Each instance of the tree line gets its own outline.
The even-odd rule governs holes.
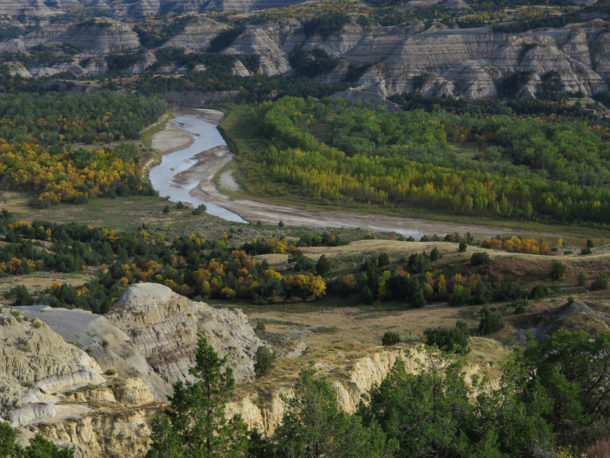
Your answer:
[[[166,103],[159,99],[109,93],[87,96],[53,93],[37,94],[19,93],[8,95],[0,100],[0,186],[5,189],[23,191],[32,194],[31,204],[40,207],[46,207],[63,202],[81,203],[98,196],[114,197],[135,194],[154,194],[153,186],[143,177],[141,151],[133,144],[124,143],[109,147],[100,146],[96,148],[73,147],[72,143],[98,143],[105,144],[139,138],[142,129],[157,120],[166,109]]]
[[[425,368],[417,373],[407,372],[400,358],[388,376],[364,395],[355,413],[349,414],[340,410],[336,392],[327,377],[310,368],[303,369],[290,395],[284,398],[285,409],[280,424],[272,434],[265,436],[255,429],[249,430],[239,415],[227,417],[225,405],[234,388],[232,372],[203,337],[199,342],[195,367],[190,371],[197,379],[193,382],[176,382],[170,407],[153,421],[152,445],[147,457],[185,456],[311,457],[332,456],[374,457],[427,456],[451,457],[532,456],[583,452],[597,439],[606,437],[609,419],[608,378],[608,360],[610,352],[610,332],[593,337],[583,331],[575,332],[560,330],[539,343],[530,336],[526,348],[519,348],[501,364],[501,377],[495,386],[484,378],[473,377],[467,382],[463,370],[464,360],[438,352],[426,352]],[[416,357],[409,347],[404,357]]]
[[[522,118],[507,116],[456,116],[444,112],[428,113],[421,111],[390,113],[381,108],[348,107],[345,101],[305,99],[286,97],[274,102],[268,102],[249,109],[236,109],[234,116],[241,117],[240,122],[254,127],[245,130],[226,132],[238,140],[247,132],[249,147],[238,150],[237,158],[245,179],[261,192],[305,196],[319,202],[339,202],[343,205],[370,204],[400,208],[413,205],[455,213],[541,220],[610,222],[610,152],[606,143],[607,127],[574,122],[553,123],[537,118]],[[478,152],[474,158],[464,158],[455,151],[454,145],[476,143]]]

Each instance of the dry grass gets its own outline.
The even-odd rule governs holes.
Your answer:
[[[8,291],[16,286],[21,285],[26,286],[31,293],[42,291],[49,288],[55,282],[64,283],[73,286],[80,286],[89,281],[93,278],[93,273],[73,273],[69,274],[40,272],[28,274],[4,277],[0,277],[0,295],[6,295]]]
[[[610,457],[610,437],[598,440],[592,445],[587,448],[585,455],[588,458],[606,458]]]

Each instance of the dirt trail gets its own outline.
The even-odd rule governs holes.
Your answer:
[[[506,232],[506,229],[491,226],[457,223],[449,221],[434,221],[405,217],[365,214],[337,211],[320,211],[268,203],[246,199],[232,199],[219,191],[213,180],[216,173],[234,158],[227,146],[218,146],[198,154],[196,158],[198,162],[179,176],[180,180],[186,180],[190,177],[199,177],[200,183],[190,193],[195,197],[204,201],[213,202],[237,214],[250,223],[259,221],[264,224],[278,224],[281,220],[285,224],[295,226],[306,226],[320,228],[359,228],[374,231],[393,231],[405,236],[420,237],[425,234],[439,234],[455,232],[483,235],[493,235]],[[170,121],[166,129],[156,134],[153,143],[154,147],[163,154],[169,154],[185,144],[185,138],[192,138],[191,134]],[[213,110],[188,110],[179,114],[194,114],[206,121],[214,123],[220,122],[223,113]],[[525,233],[539,235],[558,235],[538,232],[510,231],[514,233]],[[224,177],[223,184],[229,179]]]

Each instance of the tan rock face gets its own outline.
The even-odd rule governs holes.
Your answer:
[[[355,412],[363,394],[379,383],[389,374],[395,363],[399,358],[403,360],[408,371],[417,371],[423,367],[422,353],[414,350],[411,356],[406,357],[403,349],[380,349],[354,361],[346,376],[338,379],[331,377],[331,382],[337,393],[340,407],[345,411],[351,413]],[[249,427],[255,427],[260,431],[271,434],[281,422],[284,411],[284,404],[283,397],[290,397],[293,393],[289,386],[284,386],[269,392],[260,392],[243,396],[238,400],[232,402],[227,405],[227,411],[229,415],[240,414]]]
[[[49,415],[54,412],[59,393],[89,384],[98,384],[104,381],[100,366],[83,351],[74,345],[68,343],[46,325],[38,320],[31,321],[19,313],[0,312],[0,388],[0,417],[11,420],[14,424],[23,424],[40,415]]]
[[[151,367],[166,381],[172,383],[179,379],[190,380],[189,370],[193,365],[199,334],[204,334],[210,343],[221,356],[227,356],[229,364],[237,381],[253,377],[256,349],[263,344],[256,336],[248,323],[247,317],[240,310],[218,309],[213,308],[204,303],[192,301],[175,293],[163,285],[148,283],[141,283],[130,287],[125,290],[106,319],[125,333],[142,353]]]
[[[38,429],[57,443],[72,445],[82,455],[88,457],[143,456],[149,447],[150,419],[166,405],[167,395],[171,394],[171,382],[190,377],[187,370],[193,365],[198,336],[204,334],[220,354],[227,356],[237,378],[242,380],[252,377],[256,348],[261,344],[241,311],[218,310],[175,294],[165,286],[153,284],[140,284],[127,288],[113,311],[106,317],[80,310],[52,309],[41,305],[0,310],[0,421],[7,420],[22,428],[26,437]]]
[[[165,401],[171,393],[171,384],[163,380],[149,365],[144,355],[125,333],[111,323],[103,316],[80,310],[70,310],[40,306],[14,307],[29,317],[43,321],[57,333],[67,342],[74,342],[84,349],[99,365],[104,372],[112,371],[122,378],[139,378],[145,382],[154,394],[157,401]]]
[[[151,431],[149,423],[156,410],[148,409],[128,410],[124,409],[109,413],[98,413],[77,419],[71,418],[58,422],[53,422],[39,425],[40,431],[48,438],[57,443],[75,445],[77,450],[86,457],[139,457],[144,456],[150,445],[150,435]]]

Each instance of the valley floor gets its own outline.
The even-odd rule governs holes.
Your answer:
[[[269,202],[258,197],[249,195],[239,189],[238,181],[230,167],[233,156],[228,147],[215,147],[197,154],[197,163],[179,175],[181,180],[192,179],[196,177],[200,180],[198,186],[191,190],[191,195],[202,201],[211,202],[235,213],[250,223],[277,224],[281,221],[289,226],[305,226],[315,228],[359,228],[372,231],[395,232],[407,237],[412,236],[417,239],[426,234],[464,233],[468,232],[481,236],[491,236],[509,231],[515,234],[525,234],[538,237],[548,236],[568,238],[580,232],[580,228],[513,222],[508,224],[504,221],[499,224],[469,222],[463,218],[445,221],[437,220],[438,215],[431,219],[375,214],[365,210],[361,212],[336,210],[320,210],[309,205],[305,208],[277,202]],[[153,146],[161,153],[165,155],[190,146],[189,133],[170,120],[165,128],[153,137]],[[216,123],[220,121],[217,110],[189,110],[188,113],[179,110],[176,114],[190,114],[204,121]]]

